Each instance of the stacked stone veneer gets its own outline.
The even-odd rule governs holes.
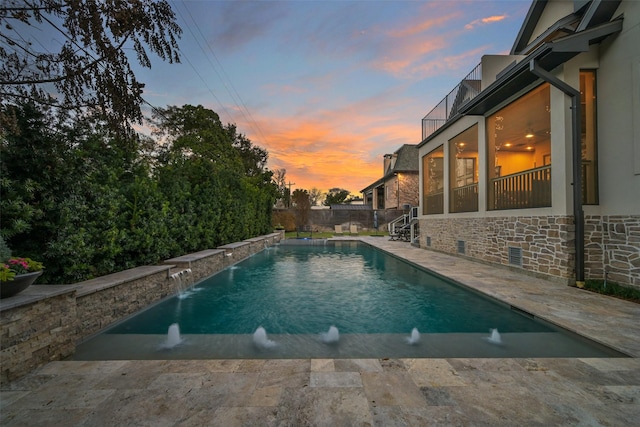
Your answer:
[[[77,308],[76,336],[74,341],[79,341],[109,326],[115,322],[148,306],[160,300],[176,293],[176,287],[172,280],[168,280],[168,273],[171,266],[145,266],[131,269],[79,283],[76,300]]]
[[[465,218],[429,218],[420,220],[420,247],[463,256],[491,263],[509,266],[509,247],[521,248],[522,258],[521,268],[534,274],[539,274],[568,283],[575,277],[574,256],[574,230],[573,217],[563,216],[515,216],[511,217]],[[458,241],[464,241],[465,254],[458,254]],[[430,237],[431,246],[427,246],[426,237]]]
[[[21,294],[0,300],[0,331],[1,369],[0,384],[8,383],[51,361],[64,359],[74,353],[76,343],[104,329],[117,321],[167,297],[176,293],[176,285],[170,274],[186,266],[192,270],[193,279],[192,284],[281,240],[282,233],[274,233],[244,242],[239,242],[208,251],[204,251],[169,260],[163,265],[139,267],[71,285],[33,285]]]
[[[171,273],[175,273],[189,269],[190,273],[184,276],[184,280],[188,281],[187,285],[190,286],[196,283],[197,281],[207,277],[221,270],[225,267],[225,251],[222,249],[215,249],[213,250],[207,250],[167,260],[163,263],[173,266]]]
[[[585,219],[585,277],[599,280],[606,279],[619,284],[628,285],[640,290],[640,215],[634,216],[593,216],[587,215]]]
[[[522,248],[522,269],[537,274],[572,284],[575,280],[575,228],[572,216],[515,216],[511,217],[427,219],[420,220],[420,247],[458,255],[458,240],[465,241],[465,256],[478,260],[503,265],[509,265],[509,247]],[[640,288],[640,216],[585,216],[585,279],[601,280],[605,278],[622,285]],[[431,246],[426,245],[429,236]]]
[[[76,307],[75,291],[58,294],[46,299],[0,311],[0,363],[1,369],[0,384],[4,384],[25,375],[35,368],[50,361],[59,360],[72,355],[75,350],[75,328],[77,316]]]

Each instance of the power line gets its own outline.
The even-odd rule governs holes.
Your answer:
[[[232,115],[210,87],[206,81],[186,55],[186,53],[180,50],[180,54],[184,57],[187,62],[206,87],[208,92],[213,96],[220,106],[225,114],[231,118],[231,121],[235,121]],[[185,25],[198,45],[204,54],[204,51],[200,45],[199,41],[196,39],[195,35],[191,29],[191,25],[186,25],[187,24],[183,16],[177,6],[175,9],[180,16]]]
[[[225,71],[222,64],[201,31],[200,27],[187,7],[183,2],[183,6],[201,37],[201,39],[205,41],[206,46],[218,65],[219,68],[224,76],[220,74],[200,43],[195,36],[193,37],[214,71],[225,87],[225,88],[240,112],[243,116],[246,122],[253,130],[256,134],[262,137],[265,142],[268,140],[258,124],[255,120]],[[194,35],[191,29],[191,26],[188,26],[190,33]],[[229,90],[229,86],[233,89],[233,93]],[[184,21],[184,17],[178,12]],[[228,81],[229,85],[225,82]]]

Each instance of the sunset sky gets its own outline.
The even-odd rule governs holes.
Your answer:
[[[334,187],[345,188],[355,195],[383,175],[383,154],[395,152],[402,144],[418,144],[421,139],[421,119],[479,63],[482,55],[508,53],[530,5],[530,0],[485,1],[219,1],[171,1],[184,32],[179,42],[182,55],[182,64],[167,64],[155,59],[151,70],[139,71],[138,78],[146,84],[144,98],[155,107],[201,105],[218,112],[223,123],[232,123],[256,145],[269,151],[268,169],[284,169],[292,190],[317,188],[324,191]]]

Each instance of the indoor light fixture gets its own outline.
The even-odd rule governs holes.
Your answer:
[[[528,127],[527,132],[525,136],[527,138],[533,138],[534,136],[533,130],[530,127],[529,129]]]

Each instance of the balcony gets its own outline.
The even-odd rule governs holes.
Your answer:
[[[481,90],[482,64],[480,63],[439,103],[422,119],[422,141],[434,133],[441,127],[456,116],[460,107],[465,103],[472,99],[479,94]]]

